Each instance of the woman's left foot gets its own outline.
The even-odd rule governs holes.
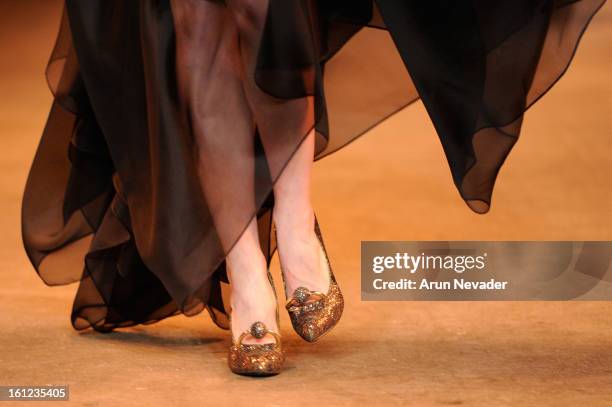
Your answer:
[[[314,291],[327,292],[330,281],[327,260],[314,229],[315,220],[314,213],[307,216],[288,216],[281,219],[275,219],[276,232],[280,259],[286,291],[292,294],[298,287],[307,287]]]
[[[301,220],[294,216],[289,219],[282,219],[286,223],[277,224],[277,237],[281,267],[285,285],[285,291],[288,298],[286,308],[289,313],[295,331],[306,341],[314,342],[336,325],[343,311],[344,301],[339,287],[334,277],[315,216],[312,212],[307,218]]]

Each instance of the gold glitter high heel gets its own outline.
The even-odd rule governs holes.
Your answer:
[[[249,376],[269,376],[279,374],[284,364],[285,358],[281,343],[281,338],[278,332],[268,329],[263,322],[257,321],[251,325],[249,329],[240,334],[237,340],[234,340],[232,335],[232,344],[229,351],[228,362],[229,367],[232,372],[237,374]],[[256,344],[244,344],[243,340],[249,336],[256,339],[263,339],[269,333],[274,339],[274,343]],[[267,274],[269,282],[272,286],[276,301],[277,297],[269,270]],[[276,311],[276,318],[277,326],[280,326],[278,308],[277,306]]]
[[[327,293],[312,291],[305,287],[300,287],[296,288],[293,294],[286,302],[286,308],[289,314],[294,330],[305,340],[309,342],[314,342],[332,329],[338,322],[342,314],[344,306],[344,300],[340,289],[333,273],[323,241],[322,235],[316,217],[315,218],[315,233],[320,244],[320,247],[325,257],[326,263],[329,273],[329,287]],[[283,274],[283,280],[285,284],[285,292],[287,296],[287,289]]]
[[[269,376],[279,374],[284,364],[284,353],[282,349],[280,336],[277,332],[267,329],[264,323],[259,321],[252,324],[249,330],[243,332],[230,348],[228,363],[231,371],[237,374],[251,376]],[[259,340],[268,334],[272,335],[275,339],[275,343],[257,344],[244,344],[243,341],[248,335]]]

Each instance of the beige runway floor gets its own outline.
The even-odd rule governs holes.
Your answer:
[[[59,0],[0,0],[0,193],[0,385],[70,384],[71,405],[91,406],[326,405],[446,405],[477,406],[507,405],[612,406],[612,303],[604,302],[434,302],[359,302],[359,252],[361,240],[517,240],[612,240],[612,7],[608,3],[593,21],[567,74],[550,93],[528,112],[522,137],[499,175],[491,212],[485,216],[472,213],[456,193],[439,141],[421,104],[407,108],[347,148],[315,164],[315,204],[335,270],[347,299],[347,308],[340,326],[314,346],[297,340],[285,314],[281,322],[289,353],[288,367],[281,376],[259,380],[235,376],[226,368],[227,332],[216,329],[205,314],[192,318],[174,317],[157,324],[126,329],[110,334],[78,333],[70,327],[69,315],[76,286],[47,288],[36,275],[22,250],[19,223],[20,200],[27,173],[52,99],[42,76],[59,20]]]

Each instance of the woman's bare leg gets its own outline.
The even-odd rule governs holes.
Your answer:
[[[242,57],[244,64],[244,83],[246,94],[257,123],[273,178],[278,178],[274,188],[275,200],[274,216],[277,232],[279,253],[289,293],[299,286],[304,286],[312,290],[327,292],[329,281],[325,259],[314,231],[314,214],[311,201],[311,176],[314,154],[315,133],[311,130],[307,137],[303,138],[313,125],[314,119],[313,97],[308,97],[286,101],[280,101],[263,92],[254,81],[253,77],[261,33],[264,26],[268,0],[226,0],[236,20],[239,31]]]
[[[279,250],[288,291],[292,294],[296,288],[303,286],[316,291],[326,293],[329,287],[329,278],[326,261],[321,250],[320,244],[314,230],[314,214],[311,198],[312,169],[314,150],[314,133],[310,133],[282,173],[274,188],[275,199],[274,218],[277,229]]]
[[[223,245],[226,252],[231,249],[226,259],[231,286],[232,328],[235,336],[248,329],[254,321],[263,321],[269,329],[277,330],[275,298],[267,277],[266,260],[260,248],[256,220],[251,219],[255,213],[254,168],[253,152],[254,126],[250,109],[245,97],[240,73],[242,69],[238,41],[237,28],[226,7],[205,0],[171,0],[177,38],[177,73],[181,94],[190,110],[190,114],[199,152],[199,171],[202,187]],[[246,339],[247,343],[270,342],[271,338],[267,337],[260,340]],[[248,227],[241,236],[242,229],[248,222]]]

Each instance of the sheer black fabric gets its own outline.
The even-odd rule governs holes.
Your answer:
[[[217,325],[227,328],[225,257],[251,221],[257,219],[262,248],[269,261],[275,247],[271,230],[272,186],[307,135],[314,131],[317,160],[337,150],[420,97],[439,135],[457,189],[472,211],[487,213],[497,173],[519,136],[523,113],[559,79],[568,67],[586,26],[605,0],[543,0],[402,2],[390,0],[133,0],[66,0],[60,32],[46,74],[55,100],[29,175],[23,199],[22,226],[25,249],[41,278],[50,286],[80,281],[72,313],[74,329],[93,328],[102,332],[125,326],[153,322],[178,313],[194,315],[207,308]]]

